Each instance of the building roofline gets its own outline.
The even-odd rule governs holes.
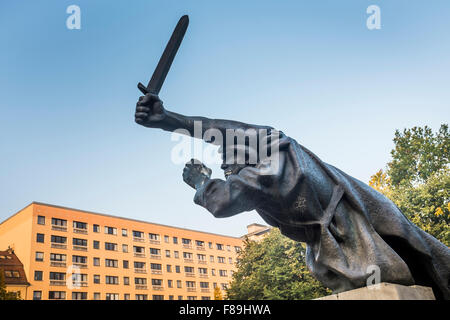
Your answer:
[[[142,220],[120,216],[96,212],[92,211],[84,210],[63,206],[46,203],[34,201],[28,205],[14,214],[10,217],[0,223],[0,225],[7,221],[28,207],[32,205],[40,205],[69,210],[77,211],[78,212],[91,214],[108,217],[120,219],[142,223],[165,227],[178,229],[187,231],[196,232],[212,235],[230,238],[241,240],[241,237],[238,237],[220,234],[204,231],[197,230],[186,228],[173,226],[157,223]]]

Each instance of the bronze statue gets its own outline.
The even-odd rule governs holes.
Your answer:
[[[450,299],[450,249],[439,241],[410,222],[390,200],[366,184],[325,163],[310,151],[286,135],[268,126],[258,126],[234,121],[185,116],[166,110],[157,94],[160,90],[148,90],[140,84],[141,90],[146,93],[136,104],[135,122],[148,128],[159,128],[171,132],[180,129],[194,137],[194,126],[197,121],[202,124],[202,136],[208,129],[214,129],[226,135],[227,130],[249,132],[264,131],[268,134],[259,140],[256,148],[250,148],[248,143],[240,144],[230,141],[207,140],[207,142],[221,144],[224,161],[225,180],[210,178],[211,170],[199,162],[193,160],[186,165],[183,172],[183,180],[196,190],[194,202],[210,211],[217,218],[229,217],[246,211],[255,210],[269,225],[279,228],[288,238],[307,243],[307,265],[316,278],[336,293],[365,286],[367,279],[371,274],[370,267],[376,265],[381,272],[381,281],[405,285],[420,285],[432,287],[436,297],[442,299]],[[267,170],[268,162],[259,152],[260,145],[268,142],[273,152],[277,152],[278,162],[275,170]],[[245,161],[238,161],[234,149],[245,149]],[[257,162],[247,161],[256,151]],[[270,141],[275,131],[278,138]]]

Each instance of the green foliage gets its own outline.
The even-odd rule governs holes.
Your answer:
[[[448,246],[450,245],[450,169],[449,165],[450,147],[450,138],[448,125],[443,124],[437,133],[433,133],[431,129],[426,126],[422,128],[415,127],[411,129],[405,129],[402,133],[396,131],[394,140],[395,146],[391,152],[392,161],[387,164],[386,173],[381,170],[372,176],[369,184],[376,189],[390,198],[409,219],[421,228]]]
[[[330,294],[331,291],[322,286],[319,282],[312,277],[307,269],[305,262],[305,248],[301,243],[293,241],[282,235],[279,230],[274,228],[269,233],[262,241],[258,242],[246,240],[244,249],[240,252],[237,262],[237,271],[233,274],[233,278],[227,291],[227,299],[238,300],[238,299],[247,300],[267,299],[276,300],[281,299],[285,300],[304,299],[311,299]]]
[[[0,300],[21,300],[20,293],[11,292],[7,292],[5,282],[4,274],[4,270],[2,269],[0,269]]]

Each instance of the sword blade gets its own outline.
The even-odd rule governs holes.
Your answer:
[[[187,29],[189,23],[189,19],[187,15],[183,15],[180,19],[177,24],[168,43],[148,84],[146,88],[141,82],[138,85],[139,90],[145,94],[150,93],[158,95],[162,86],[173,61]]]

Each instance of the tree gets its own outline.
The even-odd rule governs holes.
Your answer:
[[[331,291],[324,287],[310,275],[305,263],[305,254],[306,250],[302,244],[294,241],[283,236],[278,229],[274,228],[269,233],[262,241],[258,242],[245,240],[245,247],[239,254],[237,261],[237,271],[233,274],[233,278],[227,291],[227,299],[238,300],[275,299],[284,299],[288,300],[301,299],[311,299],[323,296],[331,293]]]
[[[401,133],[397,130],[393,141],[395,146],[391,153],[392,161],[388,163],[385,171],[380,170],[370,178],[369,184],[392,200],[407,217],[418,226],[448,246],[450,245],[450,168],[449,164],[450,152],[450,138],[448,125],[442,124],[438,132],[434,133],[429,127],[406,129]]]
[[[218,286],[214,288],[214,300],[223,300],[222,293],[219,287]]]
[[[21,300],[20,295],[20,293],[12,292],[8,292],[6,289],[6,287],[4,275],[4,270],[2,269],[0,269],[0,300]]]

